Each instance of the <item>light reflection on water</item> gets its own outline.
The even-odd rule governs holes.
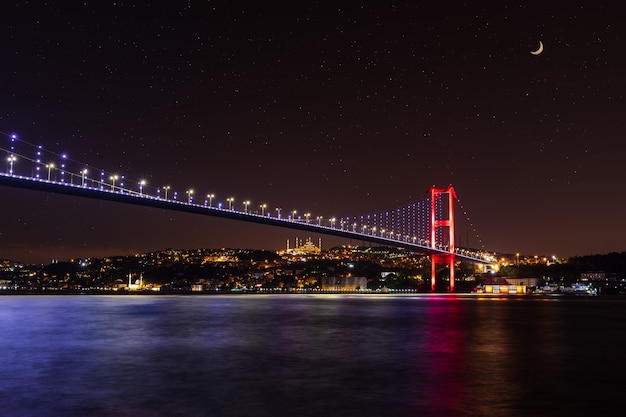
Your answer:
[[[526,297],[494,298],[451,296],[283,296],[0,296],[0,396],[3,416],[409,416],[448,416],[593,415],[600,409],[618,412],[621,392],[613,377],[626,369],[621,356],[626,344],[624,333],[626,300],[596,297],[560,299]]]

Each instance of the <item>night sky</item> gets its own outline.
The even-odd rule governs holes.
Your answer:
[[[626,64],[625,6],[610,7],[601,2],[446,2],[251,2],[223,1],[99,2],[22,2],[1,6],[0,147],[7,148],[8,134],[17,133],[21,139],[88,164],[183,192],[192,187],[199,196],[215,192],[215,201],[235,200],[326,216],[359,215],[390,209],[424,198],[428,187],[453,185],[477,232],[460,232],[463,245],[507,253],[568,256],[626,250],[625,97]],[[307,238],[303,232],[101,201],[1,187],[0,257],[32,263],[77,257],[129,254],[167,248],[226,247],[280,250],[288,239]],[[323,237],[323,245],[354,243]],[[545,46],[541,54],[533,55],[540,42]]]

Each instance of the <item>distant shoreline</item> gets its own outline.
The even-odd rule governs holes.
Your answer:
[[[148,296],[163,295],[188,295],[192,296],[213,295],[307,295],[330,294],[374,295],[376,294],[383,295],[397,295],[442,294],[473,294],[471,293],[440,293],[422,292],[400,291],[389,292],[377,291],[265,291],[261,292],[257,291],[174,291],[170,290],[166,291],[117,291],[95,290],[55,290],[49,291],[43,290],[39,291],[35,290],[0,290],[0,296],[5,295],[9,296],[12,295],[144,295]]]
[[[559,298],[594,298],[598,297],[584,294],[557,293],[551,294],[528,293],[524,294],[498,294],[466,292],[422,292],[400,291],[387,292],[377,291],[309,291],[305,292],[293,291],[268,291],[264,292],[250,291],[207,291],[203,292],[185,291],[138,291],[70,290],[46,291],[18,290],[0,290],[0,296],[36,296],[40,295],[51,296],[82,296],[99,295],[122,296],[169,296],[173,295],[184,296],[227,296],[250,295],[268,296],[279,295],[291,295],[295,296],[302,295],[306,296],[321,295],[401,296],[425,297],[432,296],[442,297],[461,296],[466,296],[484,298],[507,298],[530,297]],[[613,297],[622,298],[623,294],[607,294],[599,297],[604,298]]]

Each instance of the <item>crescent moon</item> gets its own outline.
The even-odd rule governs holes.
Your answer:
[[[529,52],[533,55],[538,55],[542,53],[544,48],[542,43],[543,42],[539,41],[539,48],[535,51],[533,51]]]

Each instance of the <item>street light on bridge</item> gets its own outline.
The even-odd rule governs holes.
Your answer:
[[[266,204],[262,204],[260,205],[261,211],[261,216],[264,216],[265,214],[265,210],[267,206]]]
[[[168,190],[172,187],[168,186],[163,186],[162,188],[164,191],[164,199],[167,200],[168,196]]]
[[[46,168],[48,168],[48,181],[50,181],[50,171],[53,167],[54,169],[54,164],[52,163],[48,163],[50,164],[46,165]]]
[[[216,196],[213,194],[209,194],[207,195],[209,207],[213,206],[212,205],[212,199]]]
[[[281,217],[281,208],[276,208],[277,214],[277,219],[280,219]]]
[[[144,195],[143,194],[143,187],[146,183],[146,181],[145,180],[141,180],[139,183],[140,196]]]
[[[82,181],[82,187],[86,187],[85,186],[86,175],[88,171],[85,167],[82,171],[81,169]]]
[[[112,186],[111,188],[114,192],[115,186],[115,181],[120,178],[119,177],[118,175],[114,175],[110,176],[110,178],[111,182],[112,180]]]
[[[305,220],[305,222],[308,224],[309,223],[310,213],[306,213],[304,214]]]
[[[188,194],[188,204],[191,204],[192,201],[193,189],[190,189],[186,191],[186,194]]]
[[[17,158],[15,155],[10,155],[7,160],[8,160],[9,164],[9,175],[13,175],[13,165]]]
[[[295,221],[296,219],[295,217],[297,212],[298,211],[294,210],[292,212],[292,221]]]
[[[234,199],[233,197],[229,197],[228,199],[227,197],[227,201],[229,206],[229,210],[231,210],[232,211]]]
[[[250,202],[251,201],[247,200],[243,202],[244,208],[244,212],[247,213],[248,213],[248,207],[250,203]]]

